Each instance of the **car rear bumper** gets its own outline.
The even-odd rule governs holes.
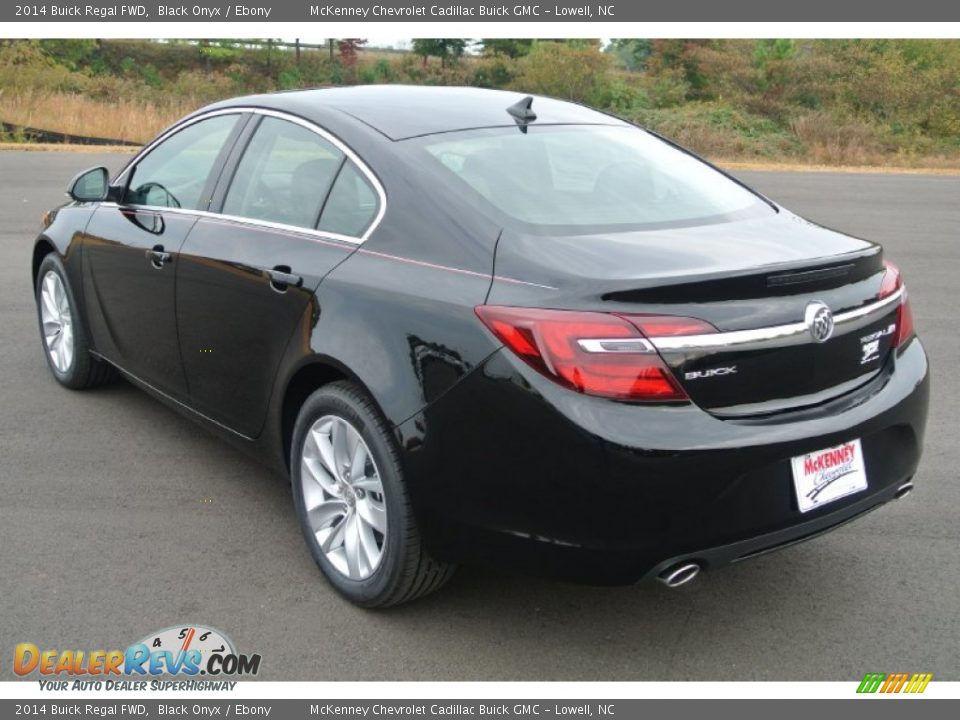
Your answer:
[[[919,340],[912,340],[867,387],[819,407],[764,419],[721,420],[693,405],[633,405],[582,396],[555,385],[503,350],[497,353],[427,409],[397,428],[414,505],[429,549],[440,558],[455,561],[480,561],[531,573],[600,584],[629,583],[659,574],[663,569],[691,559],[706,569],[735,562],[816,536],[888,502],[915,473],[921,454],[929,394],[927,359]],[[869,488],[804,514],[798,510],[789,458],[857,438],[862,441]]]

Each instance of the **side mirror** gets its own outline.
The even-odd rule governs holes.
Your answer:
[[[90,169],[80,173],[72,180],[67,193],[71,199],[81,202],[97,202],[106,199],[109,188],[109,171],[103,166]]]

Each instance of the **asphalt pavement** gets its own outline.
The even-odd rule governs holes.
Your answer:
[[[3,151],[0,155],[0,679],[12,679],[13,647],[21,641],[59,649],[123,648],[155,630],[183,623],[204,623],[223,630],[243,652],[263,655],[261,678],[275,680],[859,680],[865,672],[933,672],[936,679],[960,680],[960,437],[960,177],[871,174],[742,172],[741,177],[800,214],[834,228],[880,241],[904,271],[919,332],[932,360],[933,396],[925,453],[912,496],[811,542],[712,573],[677,591],[654,584],[611,589],[576,586],[467,567],[441,593],[391,611],[364,611],[347,604],[326,585],[302,541],[286,483],[125,382],[85,393],[66,390],[54,383],[42,356],[29,274],[31,249],[42,211],[61,202],[70,176],[100,162],[116,169],[123,155]]]

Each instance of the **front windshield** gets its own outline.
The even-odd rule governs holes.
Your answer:
[[[517,128],[499,128],[435,135],[420,139],[421,145],[443,170],[469,186],[501,212],[518,221],[535,226],[572,226],[576,227],[689,225],[735,217],[752,212],[774,212],[761,198],[691,156],[648,133],[633,127],[603,126],[532,126],[524,134]]]

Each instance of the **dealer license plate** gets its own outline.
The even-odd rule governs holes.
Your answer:
[[[867,489],[868,485],[863,458],[861,442],[857,439],[829,448],[792,458],[793,479],[800,511],[805,513],[844,497]]]

